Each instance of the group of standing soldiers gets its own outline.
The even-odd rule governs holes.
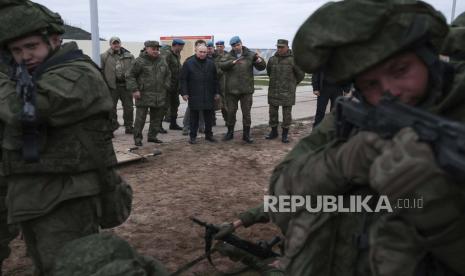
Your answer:
[[[183,130],[177,123],[178,109],[180,104],[179,97],[181,90],[180,83],[181,65],[181,55],[185,42],[180,39],[173,39],[171,46],[161,46],[158,41],[146,41],[139,57],[135,59],[131,53],[121,46],[121,40],[117,37],[111,37],[110,42],[110,49],[101,55],[101,66],[111,91],[114,104],[112,115],[112,126],[114,131],[119,127],[116,109],[118,100],[122,101],[125,133],[134,135],[134,142],[136,146],[142,146],[142,132],[148,112],[150,116],[150,121],[147,142],[162,143],[157,137],[158,133],[166,133],[162,126],[163,117],[170,122],[170,130]],[[224,50],[224,41],[217,41],[214,48],[213,42],[206,42],[198,39],[195,44],[196,48],[202,45],[207,48],[207,58],[213,60],[216,66],[218,86],[220,98],[215,100],[212,122],[216,126],[216,117],[215,110],[221,110],[226,125],[228,129],[223,141],[233,140],[238,104],[240,102],[243,119],[243,140],[247,143],[254,143],[250,133],[251,121],[251,109],[253,101],[254,85],[254,69],[261,71],[266,69],[270,80],[268,95],[269,111],[271,132],[267,135],[265,139],[274,139],[278,137],[278,109],[282,106],[283,117],[282,130],[282,143],[289,142],[288,133],[292,118],[291,113],[292,107],[295,103],[295,93],[297,84],[303,80],[304,74],[294,63],[294,59],[287,40],[279,39],[277,43],[277,51],[267,64],[263,58],[243,45],[241,40],[237,35],[229,40],[232,50],[228,52]],[[186,110],[184,121],[184,134],[186,135],[189,128],[189,110]],[[200,132],[204,130],[204,118],[200,112]],[[133,116],[133,98],[135,99],[136,113],[135,122]],[[215,93],[211,93],[212,100]]]

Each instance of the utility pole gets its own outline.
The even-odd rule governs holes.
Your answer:
[[[92,58],[95,63],[100,66],[100,40],[99,35],[98,14],[98,0],[90,0],[91,25],[92,48]]]

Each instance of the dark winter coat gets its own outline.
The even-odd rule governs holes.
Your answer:
[[[181,89],[181,95],[189,95],[188,105],[191,110],[214,110],[214,99],[215,95],[219,94],[219,86],[216,67],[213,59],[206,58],[205,60],[201,60],[195,57],[192,57],[184,62],[182,67],[180,79]]]

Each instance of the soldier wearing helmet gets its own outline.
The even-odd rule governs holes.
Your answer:
[[[412,128],[404,128],[391,139],[383,139],[374,132],[354,130],[346,141],[336,138],[335,119],[331,113],[309,136],[302,139],[275,169],[271,178],[269,190],[271,195],[293,195],[312,196],[337,195],[347,200],[349,196],[360,195],[364,198],[386,196],[394,202],[399,199],[423,199],[422,208],[396,209],[391,213],[373,212],[308,212],[301,209],[294,213],[284,212],[266,213],[281,229],[285,236],[284,256],[274,263],[291,275],[465,275],[465,243],[464,186],[438,166],[430,145],[420,141]],[[293,44],[296,63],[308,74],[323,68],[327,77],[337,83],[351,81],[355,84],[357,98],[364,105],[376,108],[382,96],[387,94],[405,104],[459,122],[465,122],[465,73],[462,66],[440,62],[438,52],[449,29],[443,15],[422,1],[399,0],[376,1],[370,0],[352,0],[327,3],[312,14],[297,31]],[[266,221],[262,208],[248,210],[231,228]]]
[[[20,225],[26,243],[28,254],[33,260],[37,275],[50,275],[57,252],[66,242],[98,232],[100,228],[113,227],[123,222],[130,212],[130,188],[119,176],[113,168],[117,161],[111,141],[111,128],[109,117],[113,105],[109,90],[97,66],[73,43],[61,44],[61,35],[64,31],[62,17],[43,6],[29,1],[8,0],[0,2],[0,45],[13,59],[13,78],[0,73],[0,123],[4,125],[2,147],[2,172],[8,184],[8,196],[6,203],[8,210],[8,223]]]

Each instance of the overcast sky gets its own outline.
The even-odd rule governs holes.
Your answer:
[[[224,40],[228,43],[230,36],[239,35],[246,46],[253,48],[273,48],[277,38],[284,38],[291,41],[298,28],[310,14],[327,1],[319,0],[221,0],[205,1],[173,0],[98,0],[100,37],[107,39],[115,35],[120,37],[123,41],[135,41],[140,42],[150,39],[159,40],[159,36],[204,35],[214,35],[216,40]],[[68,24],[90,31],[89,0],[64,1],[60,0],[34,0],[61,14],[61,15]],[[453,0],[426,0],[442,12],[450,22]],[[457,0],[456,16],[465,11],[465,0]]]

